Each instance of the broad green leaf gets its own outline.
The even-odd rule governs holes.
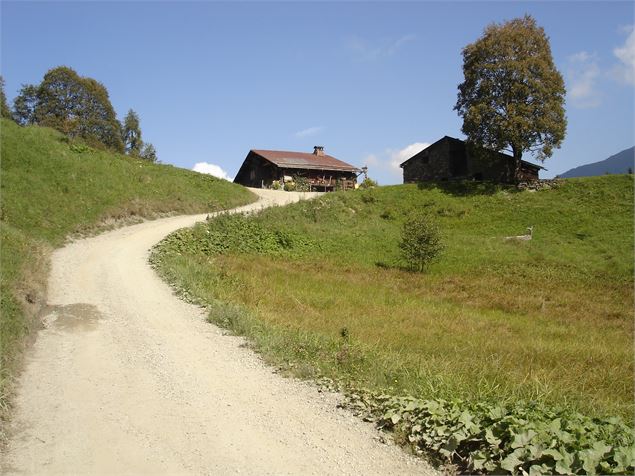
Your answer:
[[[608,445],[604,444],[606,443],[602,441],[598,441],[593,444],[593,448],[594,452],[600,456],[602,456],[607,453],[611,451],[612,447]]]
[[[501,467],[507,470],[512,473],[516,473],[516,468],[521,465],[523,461],[521,458],[523,456],[524,450],[519,448],[513,452],[506,456],[501,462]]]
[[[490,445],[498,447],[501,443],[501,439],[495,436],[493,433],[491,428],[487,428],[485,432],[485,438],[488,443],[490,443]]]
[[[582,467],[587,474],[596,474],[596,469],[599,464],[602,453],[598,451],[591,449],[587,449],[579,452],[578,456],[582,462]]]
[[[511,447],[514,448],[521,448],[527,445],[533,438],[537,433],[532,430],[527,430],[515,435]]]
[[[624,471],[630,468],[631,469],[635,468],[635,448],[625,448],[621,447],[615,449],[613,457],[618,466],[616,469],[618,471]]]
[[[547,450],[543,450],[542,454],[548,456],[552,457],[555,461],[559,461],[563,459],[563,455],[558,451],[555,449],[545,449]]]
[[[548,466],[544,465],[531,465],[529,469],[529,476],[534,476],[546,474],[551,474],[552,472]]]
[[[476,470],[480,470],[484,469],[485,464],[487,461],[487,457],[481,452],[477,452],[477,453],[473,455],[471,461],[472,468]]]
[[[573,454],[563,451],[561,454],[562,458],[556,462],[555,470],[559,474],[573,474],[573,465],[575,458]]]
[[[556,433],[560,431],[561,429],[561,419],[559,418],[557,418],[555,419],[549,423],[549,428],[552,432]]]

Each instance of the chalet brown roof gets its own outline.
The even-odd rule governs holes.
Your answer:
[[[358,172],[361,170],[354,166],[339,160],[329,155],[317,155],[313,153],[308,153],[289,151],[263,150],[252,150],[250,151],[277,165],[279,168],[298,169],[333,170],[343,171]]]

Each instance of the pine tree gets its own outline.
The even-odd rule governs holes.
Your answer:
[[[140,120],[138,114],[130,108],[125,118],[122,129],[122,137],[127,155],[128,154],[134,156],[140,156],[143,149],[142,133],[140,127]]]

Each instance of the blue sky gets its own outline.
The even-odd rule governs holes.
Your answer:
[[[632,2],[483,2],[337,3],[101,2],[2,2],[1,68],[10,102],[23,83],[39,83],[48,69],[64,64],[105,84],[120,119],[130,107],[140,114],[144,139],[156,145],[160,161],[187,168],[206,162],[207,169],[233,177],[250,148],[312,151],[313,145],[324,145],[327,153],[358,166],[369,165],[369,174],[382,184],[401,183],[399,164],[424,145],[447,135],[462,138],[460,117],[453,111],[458,85],[462,80],[461,49],[479,37],[486,25],[531,13],[549,35],[555,63],[565,78],[568,92],[566,109],[569,123],[565,143],[545,164],[547,178],[582,164],[600,160],[635,144],[634,106],[635,58],[634,8]]]

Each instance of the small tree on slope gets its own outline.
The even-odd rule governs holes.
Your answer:
[[[443,249],[438,228],[423,214],[417,214],[406,220],[402,228],[401,241],[399,244],[402,256],[407,265],[412,269],[421,272],[438,256]]]

